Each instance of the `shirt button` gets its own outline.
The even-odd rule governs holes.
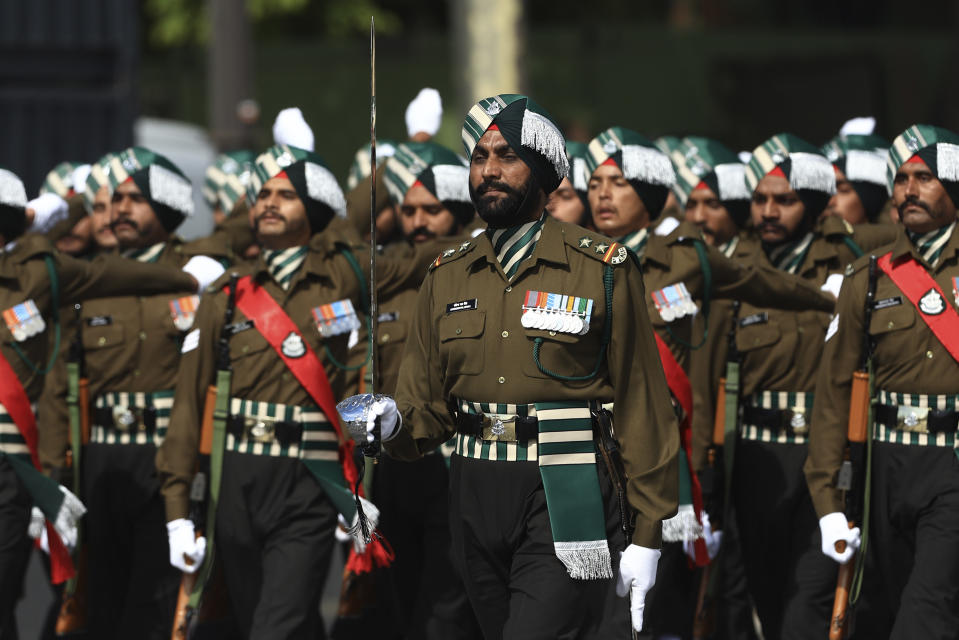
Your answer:
[[[381,339],[380,339],[382,343],[386,343],[389,342],[390,338],[390,334],[386,333],[381,336]]]
[[[146,340],[147,336],[146,332],[144,331],[140,331],[138,335],[141,341]]]
[[[502,331],[501,335],[503,338],[507,338],[509,337],[509,333],[507,330],[503,330],[505,331]]]
[[[506,380],[505,377],[501,376],[497,379],[500,384],[504,384]]]
[[[133,373],[134,377],[139,377],[141,372],[140,371],[139,369],[135,369]]]
[[[891,321],[890,321],[887,326],[888,329],[892,329],[895,325],[895,323]]]
[[[556,335],[556,331],[551,331],[553,330],[549,331],[549,335],[551,336],[555,336]]]
[[[511,286],[507,286],[505,290],[505,292],[509,293],[510,292],[512,291],[512,287]]]
[[[462,333],[462,329],[460,328],[456,328],[455,333],[455,334],[460,335]]]
[[[101,346],[105,345],[107,341],[106,337],[100,337],[98,340],[98,345]]]
[[[249,351],[249,347],[248,345],[244,345],[241,350],[243,353],[247,353]]]
[[[933,357],[933,353],[931,350],[927,350],[925,355],[928,359],[932,359]]]

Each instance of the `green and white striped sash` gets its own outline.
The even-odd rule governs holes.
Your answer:
[[[955,221],[949,225],[921,235],[907,231],[908,236],[915,246],[923,258],[929,266],[935,267],[945,246],[951,237],[956,225]]]
[[[454,437],[454,453],[463,457],[494,461],[525,462],[537,460],[538,448],[536,439],[525,442],[497,442],[484,440],[479,437],[456,433]],[[532,417],[537,416],[535,405],[529,404],[483,403],[456,399],[456,405],[459,412],[474,415],[485,414],[495,418]]]
[[[91,442],[102,444],[137,444],[142,445],[151,444],[157,446],[161,445],[165,437],[173,404],[174,390],[163,390],[154,392],[108,392],[95,397],[94,407],[98,409],[109,408],[114,409],[114,416],[124,408],[143,410],[151,406],[157,409],[156,426],[152,434],[137,430],[135,425],[128,431],[121,431],[107,425],[93,424],[91,428]]]
[[[127,258],[146,263],[155,263],[159,258],[166,245],[166,242],[159,242],[149,247],[127,250],[122,255]]]
[[[768,252],[768,257],[772,265],[776,268],[790,274],[796,274],[803,262],[808,252],[814,237],[813,232],[808,232],[804,237],[794,242],[788,242],[774,248]]]
[[[285,457],[338,463],[338,444],[336,432],[321,409],[311,406],[297,406],[235,398],[230,399],[230,414],[272,422],[285,421],[301,424],[303,430],[300,442],[284,446],[275,441],[268,443],[227,434],[226,450],[239,453],[277,457]]]
[[[898,444],[952,448],[959,450],[959,442],[956,432],[938,433],[922,433],[890,428],[883,424],[876,423],[874,427],[873,436],[876,441]],[[959,411],[959,394],[941,395],[930,395],[895,392],[880,390],[877,394],[878,404],[898,407],[903,406],[937,410],[946,410]]]
[[[805,411],[804,424],[796,426],[805,426],[808,431],[813,406],[814,394],[810,392],[760,391],[749,396],[745,401],[749,406],[766,409]],[[746,423],[745,419],[740,427],[740,437],[745,440],[782,444],[803,444],[807,442],[807,435],[795,435],[787,430],[772,429]]]
[[[31,461],[30,452],[28,447],[18,428],[4,406],[0,403],[0,452],[10,455],[29,462]],[[36,415],[36,405],[31,403],[31,409]]]
[[[274,279],[284,290],[288,290],[294,276],[304,261],[307,253],[307,246],[299,246],[281,250],[265,250],[264,258],[268,271]]]
[[[532,255],[534,248],[540,237],[545,219],[545,214],[537,220],[515,227],[486,231],[489,235],[496,257],[509,281],[516,274],[522,261]]]

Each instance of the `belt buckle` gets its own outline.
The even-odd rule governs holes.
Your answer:
[[[928,416],[931,409],[927,408],[897,405],[897,413],[896,428],[902,431],[921,433],[928,433]]]
[[[244,417],[244,435],[246,440],[258,443],[270,444],[274,442],[275,438],[275,421],[267,418],[262,418]]]
[[[783,411],[783,421],[785,428],[795,436],[804,436],[808,434],[809,428],[807,418],[807,409],[799,407],[793,407]]]
[[[125,405],[117,405],[112,408],[113,423],[116,430],[124,433],[128,432],[138,425],[142,427],[142,421],[138,419],[135,408],[131,408]]]
[[[505,416],[493,414],[484,414],[483,419],[482,439],[490,441],[501,441],[516,442],[516,416]]]

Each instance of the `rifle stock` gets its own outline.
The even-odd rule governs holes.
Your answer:
[[[63,596],[55,625],[55,633],[57,637],[79,633],[85,630],[87,626],[86,613],[86,590],[87,556],[86,545],[79,549],[77,559],[75,584],[73,589],[64,588]]]

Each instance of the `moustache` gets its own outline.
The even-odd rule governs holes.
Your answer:
[[[271,217],[283,220],[285,219],[275,210],[266,210],[254,218],[254,227],[257,228],[262,220],[267,217]]]
[[[484,181],[475,190],[476,195],[480,197],[492,190],[496,190],[509,195],[519,196],[521,193],[504,182],[496,181]]]
[[[715,231],[710,228],[709,228],[704,222],[696,223],[696,225],[700,230],[701,233],[705,236],[716,236]]]
[[[407,233],[407,238],[411,240],[421,236],[427,239],[432,239],[436,237],[435,233],[430,231],[427,227],[418,227],[408,234]]]
[[[787,228],[782,224],[770,221],[766,221],[758,225],[758,232],[769,231],[777,231],[782,233],[788,235],[789,232]]]
[[[115,231],[116,227],[122,224],[126,224],[131,226],[134,230],[139,231],[139,227],[137,223],[133,220],[129,218],[118,218],[117,220],[111,221],[109,225],[107,225],[111,231]]]
[[[916,206],[931,214],[930,208],[928,204],[921,201],[915,196],[908,196],[897,208],[898,211],[901,217],[908,206]]]

